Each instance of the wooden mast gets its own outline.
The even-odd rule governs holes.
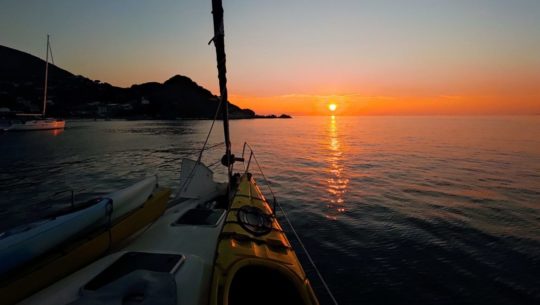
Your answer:
[[[227,84],[226,73],[226,59],[224,39],[223,9],[221,0],[212,0],[212,8],[214,31],[213,41],[216,49],[216,55],[217,63],[221,105],[221,111],[223,122],[226,150],[222,160],[223,164],[228,167],[228,176],[230,181],[232,174],[232,166],[234,161],[234,157],[231,153],[231,145],[229,132],[228,109],[228,96],[226,84]]]

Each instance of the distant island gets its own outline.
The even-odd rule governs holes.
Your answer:
[[[53,116],[68,118],[114,118],[137,119],[213,119],[219,102],[218,97],[196,83],[186,76],[176,75],[163,83],[151,82],[134,85],[128,88],[117,87],[98,80],[92,80],[80,75],[75,75],[54,65],[49,65],[47,113]],[[0,116],[15,113],[35,113],[40,112],[43,98],[44,68],[45,62],[41,59],[27,53],[0,45]],[[259,115],[249,109],[243,109],[233,104],[229,103],[229,113],[231,119],[282,118],[292,118],[288,115]]]

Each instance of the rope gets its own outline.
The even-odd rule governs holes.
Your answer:
[[[194,176],[194,172],[197,165],[201,163],[202,156],[204,151],[207,149],[206,146],[208,142],[218,115],[222,104],[222,100],[220,97],[219,102],[219,103],[209,130],[202,148],[201,149],[195,165],[191,169],[190,173],[180,188],[179,188],[175,197],[179,197],[179,196],[184,188],[186,188],[189,183]],[[209,147],[208,149],[211,149],[216,147],[222,144],[223,143],[219,143]]]
[[[310,263],[313,267],[331,299],[335,305],[338,305],[338,303],[326,282],[323,277],[305,246],[302,241],[300,237],[297,233],[287,215],[279,202],[276,201],[278,206],[295,237],[299,243],[306,255]]]
[[[214,116],[212,123],[202,148],[199,154],[199,156],[197,160],[197,163],[200,163],[202,157],[203,151],[204,151],[207,144],[212,131],[216,120],[220,110],[222,104],[222,100],[220,97],[219,102],[219,103]]]
[[[55,65],[54,61],[54,57],[53,56],[51,44],[49,42],[49,49],[51,57],[52,64]]]
[[[208,164],[208,168],[215,167],[213,166],[220,165],[221,164],[221,160],[219,160],[215,162],[209,165]]]
[[[206,151],[219,147],[225,144],[223,143],[225,142],[220,142],[205,148]]]
[[[183,149],[182,151],[182,155],[193,157],[195,160],[199,154],[201,149],[197,148],[198,149]],[[224,142],[220,142],[213,145],[206,147],[205,150],[206,151],[216,148],[220,146],[224,145]]]
[[[275,213],[275,204],[277,201],[274,193],[270,185],[270,183],[264,174],[260,165],[255,155],[255,154],[251,148],[251,146],[249,146],[250,149],[252,153],[253,159],[254,159],[257,166],[269,190],[272,195],[274,204],[274,215]]]

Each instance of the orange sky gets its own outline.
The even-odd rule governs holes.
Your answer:
[[[288,95],[264,97],[259,97],[232,95],[230,101],[243,108],[249,108],[259,113],[266,114],[273,113],[277,114],[286,113],[296,115],[322,115],[329,114],[328,106],[331,102],[337,105],[336,115],[422,115],[437,114],[460,115],[507,115],[512,114],[525,115],[540,114],[539,96],[533,97],[520,97],[514,96],[510,97],[490,96],[449,96],[415,97],[365,96],[354,94],[348,95]],[[518,103],[509,102],[509,99],[521,101]]]
[[[228,86],[231,102],[263,114],[328,115],[327,103],[337,103],[337,115],[387,115],[442,114],[470,115],[540,114],[540,1],[522,0],[431,1],[427,0],[374,0],[244,1],[224,1]],[[185,75],[214,93],[218,93],[215,49],[208,42],[213,34],[210,1],[75,1],[63,0],[53,3],[35,0],[23,1],[8,0],[0,12],[0,43],[41,57],[44,53],[44,38],[47,32],[51,34],[56,65],[75,73],[123,87],[154,81],[162,82],[177,74]]]
[[[437,114],[460,115],[506,115],[510,114],[525,115],[540,115],[540,70],[536,73],[504,73],[481,76],[472,72],[459,78],[442,78],[443,84],[419,80],[412,76],[406,81],[398,76],[393,80],[386,81],[395,84],[386,88],[378,86],[376,80],[371,83],[365,81],[357,86],[350,86],[347,93],[334,93],[331,88],[325,89],[323,85],[313,88],[314,94],[309,93],[269,95],[264,96],[253,94],[235,94],[230,95],[230,100],[241,107],[253,109],[258,113],[286,113],[300,115],[324,115],[329,113],[327,105],[331,103],[337,104],[336,115],[420,115]],[[414,86],[408,86],[404,83],[416,82]],[[324,84],[325,80],[321,77],[320,83]],[[237,91],[243,91],[240,85]]]

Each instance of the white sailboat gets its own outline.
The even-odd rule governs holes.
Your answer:
[[[51,51],[49,35],[47,35],[47,39],[45,71],[44,93],[42,113],[38,114],[18,114],[16,119],[10,121],[8,126],[3,128],[4,131],[22,131],[43,130],[64,129],[66,123],[64,119],[47,118],[46,115],[47,98],[48,80],[49,52]],[[52,51],[51,56],[52,58]]]

